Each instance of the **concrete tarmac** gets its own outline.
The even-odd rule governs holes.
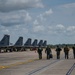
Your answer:
[[[53,56],[53,58],[49,60],[46,59],[46,55],[44,51],[43,52],[43,59],[41,60],[38,59],[38,53],[34,51],[17,52],[7,53],[0,53],[0,75],[66,75],[75,62],[75,58],[74,60],[73,57],[72,50],[70,50],[69,56],[70,54],[69,59],[64,59],[64,54],[63,50],[61,53],[61,57],[60,59],[56,59],[56,53],[54,49],[52,50]],[[75,68],[74,68],[70,75],[75,75]]]

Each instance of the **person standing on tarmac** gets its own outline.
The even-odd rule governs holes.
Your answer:
[[[37,51],[39,56],[39,59],[42,59],[42,52],[43,50],[40,45]]]
[[[67,58],[68,60],[69,56],[69,49],[67,45],[64,47],[65,59]]]
[[[60,51],[62,50],[58,45],[56,49],[57,59],[60,59]]]
[[[50,59],[50,56],[51,50],[49,46],[48,45],[45,51],[45,52],[47,55],[47,59]]]
[[[75,60],[75,43],[73,47],[72,46],[74,58]]]

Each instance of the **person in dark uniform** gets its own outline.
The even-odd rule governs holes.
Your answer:
[[[67,45],[64,47],[65,59],[67,58],[68,60],[69,56],[69,49]]]
[[[42,59],[42,52],[43,50],[40,45],[37,51],[39,56],[39,59]]]
[[[75,43],[73,47],[72,46],[74,58],[75,60]]]
[[[49,46],[48,45],[45,51],[45,52],[47,55],[47,59],[50,59],[50,56],[51,50]]]
[[[60,59],[60,51],[62,50],[58,45],[56,49],[57,59]]]

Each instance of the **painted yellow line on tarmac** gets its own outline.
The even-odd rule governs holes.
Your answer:
[[[5,68],[4,66],[0,66],[0,69]]]
[[[26,64],[37,60],[39,59],[30,59],[30,60],[23,62],[19,62],[12,64],[5,66],[0,66],[0,70],[12,67],[19,65]]]
[[[31,59],[29,60],[28,60],[24,62],[19,62],[12,64],[4,66],[3,65],[1,66],[0,64],[0,70],[12,67],[19,65],[25,64],[35,61],[40,59]],[[45,60],[46,57],[47,56],[43,57]],[[54,54],[53,56],[55,56]]]

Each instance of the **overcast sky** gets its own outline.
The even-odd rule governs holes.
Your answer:
[[[68,44],[66,43],[70,44],[74,44],[75,42],[75,0],[0,0],[0,41],[4,35],[5,34],[9,34],[10,36],[10,42],[15,43],[17,40],[19,36],[23,36],[24,42],[23,40],[24,44],[28,38],[32,38],[33,41],[35,39],[42,40],[40,39],[47,40],[48,44],[64,44],[62,43]]]

